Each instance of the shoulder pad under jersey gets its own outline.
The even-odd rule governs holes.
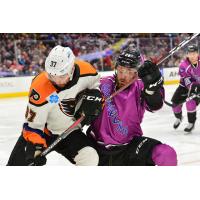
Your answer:
[[[80,77],[89,76],[96,76],[98,74],[95,68],[89,63],[85,61],[80,60],[76,60],[75,62],[76,66],[77,64],[80,70]]]
[[[183,59],[185,60],[181,60],[180,65],[178,66],[183,67],[187,67],[189,64],[190,66],[190,64],[187,59]]]
[[[46,104],[47,102],[48,104],[47,97],[50,95],[55,92],[56,92],[56,89],[48,78],[46,72],[42,72],[42,73],[35,77],[32,82],[31,85],[29,93],[29,103],[30,103],[36,106],[41,106]]]

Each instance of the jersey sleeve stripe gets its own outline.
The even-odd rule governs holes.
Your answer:
[[[30,142],[34,144],[41,144],[45,147],[47,147],[46,140],[36,133],[24,130],[23,131],[23,136],[25,140]]]
[[[43,147],[47,147],[46,141],[45,138],[45,134],[42,130],[36,129],[32,129],[34,128],[29,127],[27,123],[25,123],[23,127],[23,136],[25,139],[26,140],[32,142],[34,144],[41,144],[45,146]]]
[[[46,101],[40,104],[33,103],[33,102],[29,100],[29,103],[37,107],[40,107],[48,103],[48,101]]]

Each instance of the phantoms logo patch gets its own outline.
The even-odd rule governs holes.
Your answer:
[[[33,98],[33,100],[38,101],[40,98],[39,92],[38,94],[33,88],[30,95],[30,98]]]
[[[65,115],[69,116],[73,116],[75,111],[76,103],[76,99],[63,99],[59,104],[59,106],[61,110]]]

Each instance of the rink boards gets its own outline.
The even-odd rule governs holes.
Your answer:
[[[33,78],[33,76],[29,76],[27,77],[16,77],[4,78],[0,78],[0,98],[18,97],[23,96],[27,96],[31,82]],[[179,68],[176,67],[172,68],[165,68],[161,70],[162,73],[164,77],[165,83],[167,85],[172,84],[176,84],[179,82],[178,69]],[[100,72],[101,76],[105,76],[114,74],[114,71],[111,71],[107,72]]]

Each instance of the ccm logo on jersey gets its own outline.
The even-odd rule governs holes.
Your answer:
[[[83,99],[86,99],[92,101],[97,101],[101,102],[102,100],[102,98],[94,96],[83,95]]]

